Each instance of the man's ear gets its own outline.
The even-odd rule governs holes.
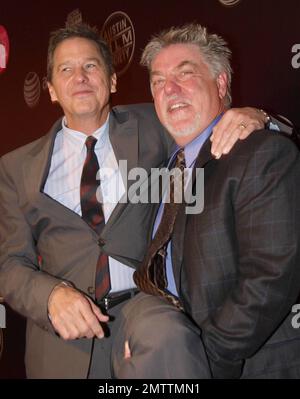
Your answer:
[[[217,84],[218,88],[219,96],[220,99],[224,99],[225,95],[226,96],[228,84],[228,78],[226,72],[222,72],[217,78]]]
[[[48,89],[50,96],[52,102],[58,102],[58,100],[55,90],[53,86],[50,82],[47,82]]]
[[[115,72],[113,75],[112,73],[111,80],[111,87],[110,92],[112,93],[116,93],[117,91],[117,77]]]

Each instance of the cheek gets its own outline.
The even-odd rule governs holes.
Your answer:
[[[209,92],[209,88],[202,88],[202,90],[200,91],[198,91],[198,96],[195,92],[194,97],[196,101],[194,103],[196,108],[201,111],[209,109],[213,101],[213,99],[215,95],[210,90]]]
[[[155,109],[159,119],[162,120],[165,118],[166,118],[167,114],[166,105],[164,105],[164,102],[162,96],[156,96],[154,99],[154,103]]]
[[[160,120],[161,114],[160,107],[157,101],[155,100],[154,99],[154,104],[156,112]]]
[[[99,76],[94,76],[89,80],[91,81],[93,85],[104,88],[108,90],[110,90],[111,84],[111,82],[106,76],[102,75],[97,75]]]
[[[65,82],[60,81],[57,85],[56,83],[55,89],[55,93],[56,91],[57,96],[61,96],[65,94],[67,89],[67,84],[66,86]]]
[[[163,92],[159,92],[161,93],[158,93],[153,97],[155,106],[157,110],[161,110],[159,111],[164,112],[166,108],[166,101]]]

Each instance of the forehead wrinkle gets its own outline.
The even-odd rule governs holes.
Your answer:
[[[185,66],[191,66],[195,67],[195,68],[199,66],[196,62],[189,60],[183,60],[177,65],[172,69],[178,70]],[[152,70],[150,74],[151,77],[157,75],[162,75],[163,73],[161,71],[157,70]]]
[[[69,59],[63,60],[59,65],[58,63],[58,67],[65,64],[76,63],[84,61],[82,62],[86,63],[84,62],[90,62],[92,61],[101,65],[101,60],[95,57],[88,57],[84,59]]]

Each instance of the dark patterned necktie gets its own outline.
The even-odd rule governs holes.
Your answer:
[[[177,214],[181,203],[173,201],[180,190],[180,198],[183,198],[184,187],[183,180],[185,164],[184,150],[180,149],[177,154],[173,172],[175,175],[171,174],[170,179],[170,202],[165,204],[161,221],[154,237],[143,261],[140,267],[135,272],[133,276],[135,282],[140,290],[152,295],[160,295],[164,297],[174,305],[179,308],[181,308],[180,302],[170,293],[166,289],[168,285],[166,275],[166,253],[167,247],[172,235]]]
[[[80,188],[80,197],[82,214],[82,218],[99,234],[102,232],[105,222],[102,206],[100,202],[100,179],[97,180],[97,175],[99,168],[97,157],[94,150],[97,139],[90,135],[86,140],[87,153],[82,172]],[[107,254],[101,253],[98,259],[96,270],[96,281],[95,283],[96,291],[95,295],[96,299],[100,299],[110,291],[110,281],[108,259]]]

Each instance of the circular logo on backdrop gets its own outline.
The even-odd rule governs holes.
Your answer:
[[[219,1],[222,5],[230,7],[231,6],[233,6],[239,3],[240,3],[241,0],[219,0]]]
[[[105,22],[102,29],[101,34],[104,39],[108,44],[111,50],[113,58],[113,61],[117,76],[120,76],[125,73],[131,63],[133,56],[135,48],[135,34],[134,27],[131,20],[127,14],[121,11],[117,11],[110,15]]]
[[[7,32],[4,26],[0,25],[0,73],[4,72],[6,70],[8,62],[9,54],[9,40]]]
[[[41,88],[40,80],[38,76],[35,72],[29,72],[26,77],[25,79],[24,86],[24,98],[26,103],[30,108],[34,108],[38,103],[40,98]]]

